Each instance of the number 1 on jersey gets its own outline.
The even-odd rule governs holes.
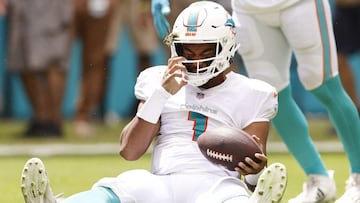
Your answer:
[[[188,121],[189,120],[194,122],[193,129],[194,131],[192,139],[194,141],[196,141],[201,134],[206,131],[208,119],[208,117],[196,112],[189,111],[188,117]]]

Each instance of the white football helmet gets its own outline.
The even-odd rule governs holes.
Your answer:
[[[174,24],[172,32],[167,39],[170,45],[172,57],[177,56],[182,56],[182,44],[205,44],[212,43],[216,44],[216,53],[214,57],[201,59],[202,60],[188,60],[181,63],[185,65],[188,63],[196,64],[197,68],[197,72],[190,72],[188,71],[184,73],[187,77],[187,82],[192,85],[197,86],[201,86],[222,72],[229,67],[233,57],[239,45],[236,45],[236,39],[235,24],[230,15],[220,4],[209,1],[199,1],[192,4],[182,11],[177,18]],[[200,63],[207,62],[209,65],[205,67],[200,67]]]

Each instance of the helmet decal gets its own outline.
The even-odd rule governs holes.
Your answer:
[[[187,27],[187,31],[186,35],[188,36],[192,36],[196,35],[197,29],[197,28],[201,26],[203,22],[206,18],[207,14],[206,10],[205,10],[201,7],[195,7],[191,10],[190,10],[187,21],[185,25]]]
[[[198,23],[199,11],[195,12],[191,12],[189,16],[187,27],[187,31],[190,32],[196,32],[196,28],[198,27]]]
[[[232,26],[230,27],[235,28],[235,23],[232,18],[231,18],[227,19],[227,20],[224,25],[227,26]]]

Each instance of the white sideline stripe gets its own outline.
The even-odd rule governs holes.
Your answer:
[[[99,143],[94,144],[41,144],[23,145],[19,144],[11,145],[0,145],[0,156],[28,155],[35,156],[42,156],[63,155],[92,155],[99,154],[97,155],[104,154],[114,154],[118,153],[119,145],[117,144]]]
[[[94,144],[42,144],[24,145],[20,144],[0,145],[0,156],[18,156],[22,155],[39,156],[67,155],[93,155],[114,154],[118,154],[119,148],[119,144],[99,143]],[[314,143],[317,148],[320,152],[329,153],[344,152],[343,147],[341,143],[337,141],[324,141],[320,142],[316,142]],[[267,148],[268,153],[283,153],[288,151],[284,143],[280,142],[269,142]],[[148,150],[151,152],[152,148]]]

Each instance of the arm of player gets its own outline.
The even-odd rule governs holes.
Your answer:
[[[123,129],[120,135],[120,155],[127,160],[136,160],[140,158],[147,150],[151,143],[153,139],[157,134],[159,130],[160,126],[160,121],[154,124],[144,120],[136,116],[123,128]],[[139,106],[138,104],[138,109],[141,109],[145,101],[140,101]]]
[[[266,146],[267,139],[269,132],[270,126],[270,122],[255,122],[243,129],[243,130],[252,135],[252,137],[259,145],[262,149],[263,150],[263,154],[257,153],[256,152],[255,157],[262,161],[259,163],[256,162],[250,158],[246,158],[246,164],[241,162],[239,164],[239,168],[236,168],[237,173],[238,172],[245,177],[245,182],[250,190],[253,191],[255,190],[256,184],[258,177],[261,173],[266,165],[267,165]],[[249,176],[253,176],[251,181],[251,183],[246,179],[250,177]],[[248,177],[246,177],[247,174]]]
[[[151,6],[154,24],[159,35],[161,39],[164,39],[168,34],[170,27],[169,23],[166,18],[165,16],[169,15],[170,13],[170,11],[169,0],[151,0]]]
[[[255,122],[249,125],[246,128],[242,129],[251,135],[252,135],[255,140],[263,150],[263,154],[258,153],[254,155],[262,162],[258,163],[256,162],[250,158],[246,158],[246,163],[241,162],[239,163],[239,167],[236,169],[241,175],[256,174],[262,170],[267,164],[266,149],[266,142],[270,127],[270,122],[262,121],[264,122]]]
[[[163,76],[161,82],[161,84],[145,102],[141,101],[139,104],[137,114],[127,126],[122,130],[120,140],[120,155],[128,160],[136,160],[144,154],[150,145],[154,137],[158,134],[160,127],[159,119],[165,104],[171,95],[175,94],[187,83],[183,80],[181,72],[187,70],[180,62],[186,59],[182,57],[169,58],[168,67]]]

